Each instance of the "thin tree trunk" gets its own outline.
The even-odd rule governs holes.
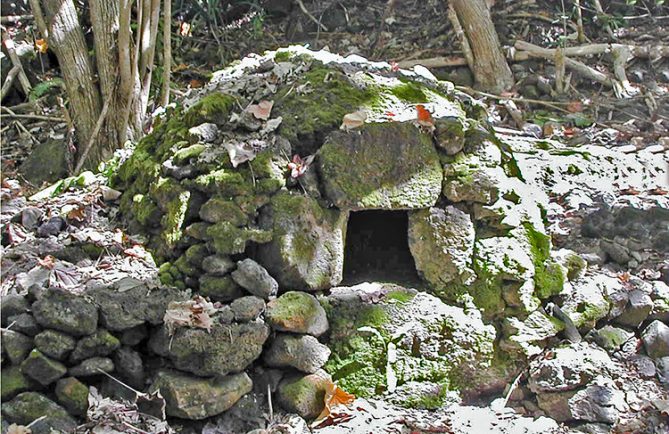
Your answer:
[[[163,15],[164,20],[163,25],[163,79],[160,105],[165,107],[169,104],[170,96],[170,88],[171,66],[172,57],[171,50],[171,0],[165,0]]]
[[[76,132],[77,141],[81,147],[88,142],[101,112],[100,93],[93,80],[93,70],[88,54],[88,49],[85,42],[83,31],[78,20],[77,13],[73,0],[44,0],[49,45],[57,55],[68,95],[70,110],[76,122]]]
[[[463,28],[474,58],[471,68],[476,80],[477,86],[485,90],[498,93],[511,88],[514,84],[513,75],[503,55],[498,38],[487,7],[484,0],[451,0],[452,5]]]

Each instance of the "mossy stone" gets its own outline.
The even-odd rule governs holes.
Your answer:
[[[206,233],[211,242],[211,244],[216,253],[225,255],[243,253],[248,242],[252,241],[256,243],[265,243],[270,241],[272,237],[272,233],[264,230],[251,228],[239,228],[228,222],[220,222],[207,228]]]
[[[78,341],[74,350],[70,356],[71,362],[77,362],[92,357],[107,356],[120,347],[120,341],[113,335],[105,329],[98,329],[94,334],[84,337]]]
[[[244,292],[240,286],[229,276],[202,275],[199,280],[199,292],[202,296],[207,297],[214,301],[227,302],[231,301],[243,296]]]
[[[41,386],[33,380],[22,373],[19,366],[7,366],[9,367],[2,368],[0,381],[1,397],[2,402],[8,401],[18,394],[29,390],[33,390]]]
[[[324,407],[325,403],[325,395],[331,382],[330,376],[322,370],[315,373],[307,375],[291,376],[284,379],[279,383],[277,398],[282,407],[291,412],[294,412],[306,419],[314,419],[320,414]]]
[[[17,424],[26,426],[38,419],[44,417],[38,422],[31,424],[31,430],[33,434],[49,434],[52,429],[61,432],[72,432],[77,425],[76,421],[70,416],[64,408],[39,393],[33,392],[25,392],[18,395],[13,399],[2,406],[2,414],[10,421]]]
[[[57,360],[64,360],[75,347],[76,345],[76,340],[72,337],[64,333],[53,330],[45,330],[34,337],[34,339],[36,348],[46,355]]]
[[[61,331],[74,336],[82,336],[92,334],[97,329],[98,317],[98,309],[95,305],[82,296],[58,289],[48,289],[42,293],[41,297],[32,306],[34,316],[37,322],[44,327]]]
[[[38,350],[33,350],[27,358],[21,363],[21,371],[25,374],[44,386],[51,384],[64,375],[67,371],[67,367],[61,363],[47,357]]]
[[[12,364],[19,364],[25,359],[34,347],[33,339],[15,331],[6,329],[3,329],[1,333],[2,351],[7,354]]]
[[[81,416],[86,414],[88,407],[88,402],[89,390],[87,386],[75,378],[73,377],[61,378],[56,384],[55,391],[58,402],[66,408],[73,415]]]
[[[173,157],[173,161],[175,165],[182,165],[188,163],[188,161],[197,157],[206,150],[206,145],[199,143],[197,143],[192,145],[185,148],[180,149],[175,153]]]
[[[265,315],[267,323],[274,329],[280,331],[310,334],[314,336],[319,336],[326,332],[329,326],[326,313],[318,301],[313,295],[302,292],[290,291],[285,293],[276,299],[270,301],[267,305]]]
[[[213,197],[206,202],[200,209],[199,214],[204,221],[211,223],[228,222],[236,226],[245,226],[249,221],[248,217],[234,201],[219,197]]]
[[[187,127],[190,128],[205,123],[213,123],[220,126],[226,124],[236,101],[235,97],[220,92],[207,95],[187,110],[184,116],[184,121]]]
[[[439,157],[430,136],[421,132],[410,122],[400,123],[387,123],[367,124],[351,132],[339,131],[331,133],[318,153],[318,162],[326,197],[341,209],[412,209],[429,207],[435,204],[441,193],[443,172]]]

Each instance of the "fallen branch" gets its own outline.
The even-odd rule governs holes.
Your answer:
[[[80,171],[84,164],[92,147],[95,142],[106,117],[109,107],[109,100],[106,100],[103,106],[102,111],[97,121],[93,131],[89,140],[82,152],[78,161],[74,169],[74,175]]]
[[[2,107],[2,109],[6,114],[4,115],[13,118],[18,119],[35,120],[39,120],[51,122],[65,122],[64,118],[39,115],[31,114],[17,114],[12,112],[7,107]]]
[[[298,5],[303,13],[311,20],[319,26],[323,31],[328,32],[328,28],[324,25],[311,14],[307,9],[302,1],[303,0],[295,0],[295,1]]]
[[[398,62],[398,66],[404,69],[408,69],[414,66],[419,65],[429,68],[455,67],[458,66],[467,66],[468,64],[465,58],[452,56],[446,56],[442,57],[438,57],[418,59],[409,60],[405,60]]]
[[[9,92],[13,84],[14,80],[20,71],[18,67],[13,66],[8,73],[0,91],[0,101],[4,100],[4,99]]]
[[[2,42],[5,47],[7,51],[13,66],[19,68],[18,74],[18,78],[25,95],[28,96],[32,89],[32,87],[24,70],[20,58],[16,52],[13,40],[9,36],[8,32],[4,31],[6,32],[2,32]]]
[[[26,21],[33,20],[34,16],[30,14],[26,14],[28,15],[18,15],[2,16],[0,19],[0,23],[3,24],[10,24],[22,21]]]
[[[608,87],[615,88],[621,84],[615,82],[615,80],[607,75],[588,66],[581,62],[566,57],[568,54],[566,49],[564,49],[564,58],[565,66],[575,71],[584,77],[600,83]],[[555,58],[555,49],[546,49],[524,41],[516,41],[514,47],[519,50],[524,50],[532,56],[551,60]]]

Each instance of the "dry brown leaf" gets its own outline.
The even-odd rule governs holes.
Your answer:
[[[124,254],[141,259],[146,259],[148,256],[148,254],[144,247],[140,245],[135,245],[132,247],[124,250]]]
[[[357,128],[363,125],[367,118],[367,114],[364,110],[360,110],[344,115],[342,123],[340,129],[347,131]]]
[[[316,419],[314,423],[319,423],[331,416],[336,408],[342,406],[348,406],[355,400],[355,396],[338,387],[332,380],[327,379],[325,380],[326,392],[324,398],[324,408],[323,410]]]
[[[38,259],[38,261],[39,265],[47,269],[52,270],[54,270],[53,269],[55,265],[56,259],[55,257],[51,255],[47,255],[42,259]]]
[[[30,434],[32,433],[31,429],[22,425],[12,424],[8,427],[7,434]]]
[[[213,304],[197,294],[192,300],[181,302],[170,302],[166,311],[163,319],[169,335],[173,335],[178,327],[187,327],[202,328],[210,331],[213,325],[212,316],[217,310]]]
[[[256,156],[256,150],[249,144],[245,142],[227,142],[222,145],[227,149],[229,156],[230,160],[234,168],[235,168],[240,164],[244,162],[253,160]]]
[[[256,119],[263,120],[268,120],[273,106],[273,101],[262,100],[258,104],[254,104],[250,105],[246,108],[246,111],[252,114]]]
[[[84,221],[86,216],[86,208],[85,206],[81,206],[73,209],[68,212],[66,216],[68,220],[80,222]]]

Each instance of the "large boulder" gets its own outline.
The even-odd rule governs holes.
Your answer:
[[[475,241],[475,233],[474,226],[469,215],[453,206],[448,206],[444,209],[435,207],[409,213],[408,244],[415,262],[416,268],[424,279],[439,292],[452,283],[463,284],[471,283],[475,276],[474,271],[470,269]]]
[[[306,419],[314,419],[321,413],[325,405],[325,396],[332,384],[332,379],[328,374],[322,371],[306,375],[293,375],[286,378],[281,381],[278,386],[277,400],[282,407],[290,412],[294,412]]]
[[[307,196],[285,192],[281,192],[273,196],[268,206],[264,207],[260,219],[260,226],[273,232],[273,237],[271,242],[259,246],[257,259],[283,287],[294,289],[311,291],[327,289],[338,284],[342,280],[344,255],[344,240],[346,232],[347,213],[336,210],[322,208],[316,200]]]
[[[166,414],[175,417],[194,420],[204,419],[224,412],[234,405],[240,398],[252,390],[252,381],[246,373],[240,373],[206,379],[191,376],[173,371],[160,371],[151,387],[150,391],[160,391],[166,402]]]
[[[269,336],[269,327],[261,322],[250,322],[239,324],[225,324],[215,323],[210,330],[182,327],[177,329],[173,336],[169,335],[165,327],[161,327],[152,337],[149,343],[151,349],[156,353],[171,360],[178,369],[202,376],[225,375],[229,373],[240,372],[261,355],[263,345]]]
[[[352,132],[339,131],[331,133],[318,153],[318,165],[326,196],[330,200],[340,209],[413,209],[433,206],[439,198],[443,176],[443,172],[439,157],[429,135],[421,132],[413,123],[390,123],[368,124]]]
[[[173,301],[181,301],[190,299],[190,291],[179,290],[175,288],[160,288],[150,290],[146,285],[139,282],[135,286],[123,291],[114,288],[102,287],[91,289],[88,293],[100,310],[100,321],[108,329],[114,331],[126,330],[147,322],[155,325],[161,323],[168,304]]]
[[[331,351],[327,346],[322,344],[313,336],[306,335],[278,334],[264,354],[264,360],[267,365],[271,367],[292,367],[307,373],[313,373],[320,369],[326,363]]]
[[[489,392],[488,388],[501,388],[513,373],[509,371],[499,378],[507,361],[496,360],[494,351],[495,331],[493,326],[484,324],[479,311],[471,307],[465,309],[448,305],[429,294],[389,284],[365,283],[352,287],[334,288],[329,296],[323,300],[331,325],[329,346],[333,352],[324,369],[334,377],[343,389],[358,396],[370,397],[412,381],[443,385],[446,389],[461,391],[466,396]],[[491,370],[495,363],[498,370],[494,375]]]

